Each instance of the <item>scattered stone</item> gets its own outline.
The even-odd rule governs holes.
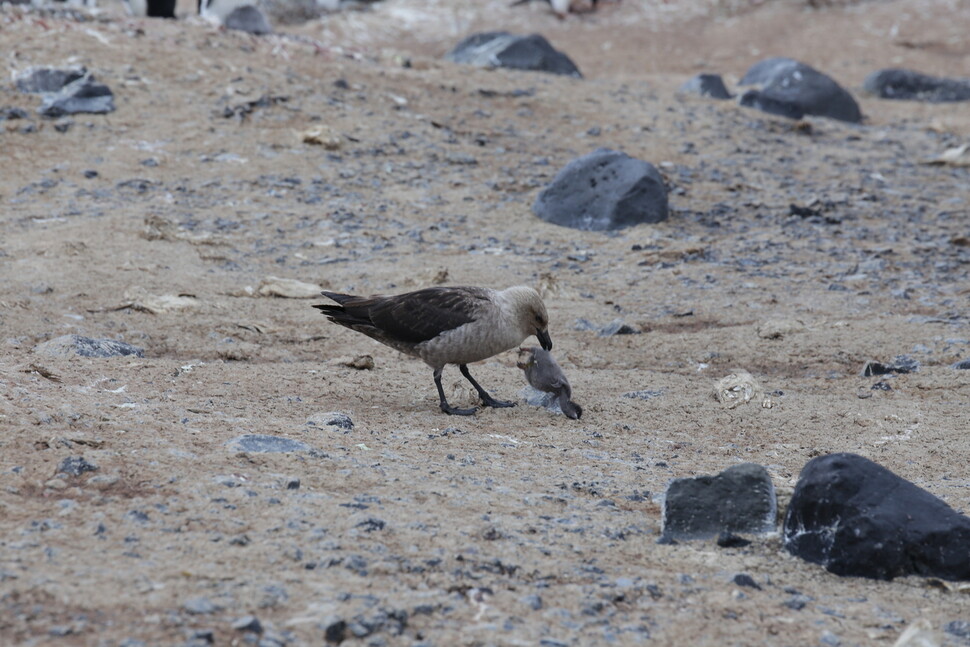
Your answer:
[[[752,66],[740,81],[740,85],[761,85],[760,90],[745,93],[741,98],[741,104],[757,108],[770,113],[800,119],[804,114],[822,116],[854,123],[861,122],[862,115],[857,103],[851,95],[828,76],[803,63],[791,59],[778,57],[764,60]]]
[[[37,111],[43,116],[55,118],[70,114],[86,113],[103,114],[115,111],[112,91],[105,85],[94,81],[91,76],[86,76],[65,86],[57,93],[45,95],[41,106]]]
[[[109,339],[94,339],[77,335],[64,335],[39,344],[33,348],[37,353],[53,357],[69,357],[76,356],[102,358],[121,356],[128,356],[143,357],[143,349],[135,347],[129,344]]]
[[[0,120],[10,120],[25,119],[29,116],[27,112],[21,108],[11,107],[0,108]]]
[[[782,604],[786,607],[798,611],[804,609],[808,602],[813,601],[812,597],[797,593]]]
[[[288,298],[309,298],[320,297],[322,288],[318,285],[304,282],[297,280],[270,276],[261,281],[255,292],[260,296],[268,296]]]
[[[581,78],[581,73],[573,62],[564,54],[554,49],[548,41],[540,35],[518,36],[503,31],[474,34],[462,41],[450,52],[446,55],[446,59],[453,62],[491,68],[498,67],[545,72]]]
[[[232,622],[231,626],[235,631],[250,632],[258,634],[263,633],[263,626],[257,617],[252,615],[246,615]]]
[[[648,400],[662,396],[663,392],[662,390],[639,390],[625,393],[621,396],[624,397],[633,399]]]
[[[309,451],[310,447],[305,443],[287,438],[260,434],[247,434],[228,441],[226,445],[238,451],[257,453],[284,453]]]
[[[119,482],[121,478],[117,475],[114,474],[110,475],[100,475],[91,477],[87,480],[86,485],[100,489],[107,489]]]
[[[738,586],[752,588],[758,590],[762,590],[762,587],[749,575],[744,573],[740,573],[735,575],[732,581]]]
[[[339,644],[345,640],[347,635],[347,625],[346,621],[340,618],[332,618],[321,623],[324,630],[324,637],[326,642]]]
[[[940,499],[864,457],[848,453],[838,453],[811,459],[802,470],[785,518],[783,541],[788,551],[798,557],[823,566],[831,573],[888,580],[907,575],[933,576],[946,580],[970,580],[970,518],[960,514]]]
[[[542,597],[537,594],[529,594],[519,598],[519,602],[534,611],[542,610],[543,605]]]
[[[260,9],[252,5],[244,5],[235,8],[226,16],[223,22],[224,27],[231,30],[237,30],[256,35],[264,35],[272,33],[272,29],[266,17]]]
[[[354,424],[352,419],[348,414],[337,411],[329,412],[315,413],[308,417],[306,423],[307,427],[321,428],[329,428],[329,431],[335,431],[346,434],[351,432],[354,428]]]
[[[66,86],[86,76],[88,71],[83,67],[62,68],[36,67],[29,69],[18,75],[15,82],[18,90],[25,93],[57,93]]]
[[[75,123],[72,119],[59,119],[53,124],[55,131],[63,134],[69,131],[73,127]],[[97,171],[89,170],[84,173],[85,178],[91,179],[98,176]]]
[[[724,548],[738,548],[745,547],[751,544],[751,541],[744,538],[739,535],[726,531],[722,531],[717,538],[717,546]]]
[[[201,647],[207,645],[215,645],[215,633],[211,630],[193,630],[191,636],[190,641],[187,643],[187,647]]]
[[[913,358],[906,355],[901,355],[893,358],[893,360],[887,364],[882,363],[875,361],[868,361],[865,365],[862,372],[862,376],[869,377],[879,375],[884,375],[892,373],[905,374],[919,371],[920,363]]]
[[[213,613],[218,610],[218,606],[206,597],[198,597],[196,598],[190,598],[184,602],[183,607],[188,613],[195,615],[205,615]]]
[[[788,335],[795,333],[804,331],[806,328],[804,323],[796,319],[782,318],[777,319],[771,319],[763,322],[758,325],[756,331],[759,337],[763,339],[781,339]]]
[[[67,488],[67,482],[62,479],[58,478],[52,478],[44,483],[45,487],[52,489],[58,490],[62,490]]]
[[[373,369],[375,365],[373,357],[367,353],[363,355],[359,355],[352,358],[343,358],[337,361],[338,363],[344,366],[358,370],[369,370]]]
[[[185,294],[166,294],[160,295],[150,294],[142,288],[134,287],[124,292],[124,300],[118,309],[130,308],[142,312],[153,314],[158,314],[196,309],[201,306],[200,300],[193,296]]]
[[[125,517],[129,520],[135,523],[142,524],[148,523],[150,519],[149,515],[145,512],[141,510],[134,509],[126,513]]]
[[[662,507],[662,537],[678,540],[704,539],[717,536],[724,532],[752,534],[763,534],[773,531],[777,512],[775,493],[771,478],[764,467],[750,462],[730,467],[718,475],[676,479],[668,487]]]
[[[68,457],[62,460],[57,469],[57,473],[63,473],[72,476],[79,476],[86,472],[99,470],[98,466],[88,461],[82,457],[78,456],[76,457]]]
[[[330,127],[319,123],[304,131],[300,135],[301,141],[304,143],[323,146],[326,150],[338,150],[342,145],[342,140],[338,134]]]
[[[962,638],[970,639],[970,621],[962,620],[948,622],[943,628],[946,633]]]
[[[374,517],[370,517],[354,525],[356,528],[360,528],[365,532],[372,532],[384,529],[386,525],[385,521]]]
[[[956,362],[952,366],[953,369],[962,370],[970,370],[970,357]]]
[[[731,99],[733,95],[728,91],[721,76],[717,74],[698,74],[688,80],[680,87],[680,91],[684,93],[696,94],[720,100]]]
[[[953,102],[970,100],[970,79],[954,79],[932,76],[908,69],[883,69],[870,74],[863,82],[863,89],[878,97],[885,99],[910,100],[928,102]]]
[[[557,225],[590,231],[614,230],[645,223],[655,223],[665,220],[668,215],[667,189],[659,172],[652,164],[631,157],[621,152],[603,148],[573,160],[560,171],[549,186],[541,192],[533,206],[533,213],[541,219]]]
[[[599,336],[604,337],[618,335],[624,335],[641,334],[642,331],[626,323],[620,319],[616,319],[611,322],[599,330]]]

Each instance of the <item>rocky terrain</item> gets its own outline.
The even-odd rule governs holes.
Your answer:
[[[766,466],[784,505],[804,463],[842,450],[866,456],[965,512],[970,503],[970,371],[953,367],[970,356],[970,170],[939,156],[970,141],[969,104],[881,100],[860,92],[864,78],[878,68],[905,67],[940,76],[970,77],[970,7],[965,0],[730,5],[690,1],[605,3],[597,13],[558,20],[544,3],[386,0],[365,11],[344,11],[262,37],[219,29],[187,12],[178,21],[129,18],[115,3],[95,11],[0,8],[0,44],[9,80],[0,86],[0,332],[0,645],[629,645],[893,645],[905,630],[920,625],[933,645],[970,645],[965,585],[915,577],[884,581],[839,577],[787,553],[778,534],[751,536],[748,546],[720,547],[712,540],[659,544],[662,494],[671,480],[752,462]],[[439,412],[430,368],[320,317],[314,291],[392,293],[434,284],[531,285],[542,291],[551,319],[552,350],[584,412],[578,421],[525,403],[526,383],[513,350],[472,368],[485,389],[520,406],[455,419]],[[531,215],[536,196],[568,161],[604,146],[656,164],[669,188],[669,219],[605,234],[554,226]],[[787,55],[831,75],[857,98],[865,119],[859,125],[812,117],[795,121],[677,91],[697,72],[721,72],[732,90],[752,62]],[[579,66],[584,79],[456,65],[442,57],[462,37],[491,28],[544,35]],[[39,95],[19,92],[12,79],[39,66],[83,66],[114,92],[114,112],[41,117]],[[718,402],[714,383],[741,368],[754,376],[761,396],[745,404]],[[113,357],[79,357],[65,335],[120,342]],[[452,366],[443,380],[452,405],[471,406],[475,393]],[[870,361],[914,367],[912,372],[863,376]]]

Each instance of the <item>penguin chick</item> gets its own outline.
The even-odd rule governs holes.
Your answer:
[[[579,419],[582,414],[582,407],[571,400],[571,387],[562,370],[550,352],[537,347],[520,348],[517,362],[517,366],[524,370],[526,379],[532,387],[538,390],[553,394],[557,397],[560,408],[565,415],[572,419]]]

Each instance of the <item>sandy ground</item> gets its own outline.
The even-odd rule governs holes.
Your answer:
[[[317,645],[343,637],[346,645],[892,645],[907,627],[925,620],[941,645],[970,645],[966,595],[914,577],[888,582],[838,578],[786,554],[777,535],[732,550],[705,541],[660,546],[660,498],[671,478],[715,473],[742,461],[765,464],[784,498],[807,459],[833,451],[857,451],[965,510],[970,506],[970,373],[950,366],[969,355],[970,172],[922,162],[970,139],[968,105],[928,105],[866,98],[858,89],[868,72],[892,65],[970,77],[970,5],[965,1],[887,1],[811,8],[788,1],[746,6],[623,1],[594,15],[556,20],[540,2],[511,10],[504,2],[388,0],[371,10],[331,16],[263,39],[218,30],[194,18],[173,21],[131,20],[114,4],[86,21],[8,9],[0,11],[0,48],[9,74],[40,64],[83,63],[116,92],[117,112],[52,121],[1,121],[0,232],[0,640],[3,645]],[[527,404],[455,419],[439,413],[429,368],[321,318],[310,300],[259,295],[270,276],[345,291],[391,293],[431,284],[535,285],[545,294],[556,353],[586,414],[577,422]],[[671,187],[670,221],[604,235],[542,224],[529,213],[537,193],[567,161],[603,145],[658,164]],[[829,73],[858,96],[867,120],[859,127],[816,118],[797,124],[720,102],[676,95],[679,84],[701,70],[738,78],[750,63],[770,55],[790,55]],[[470,31],[499,28],[542,33],[580,65],[585,80],[451,66],[440,56]],[[56,358],[35,351],[36,344],[69,333],[122,340],[145,350],[143,358]],[[737,367],[752,372],[774,402],[726,409],[712,398],[713,383]],[[498,398],[520,398],[525,381],[511,351],[471,369]],[[312,450],[285,454],[240,453],[229,441],[247,433],[301,440]],[[906,354],[920,362],[919,372],[885,378],[861,378],[863,364]],[[642,334],[603,337],[576,324],[582,318],[600,327],[620,318]],[[453,405],[471,404],[473,394],[452,367],[444,380]],[[35,111],[40,99],[0,85],[0,105]],[[61,460],[80,455],[99,468],[75,477],[55,477]],[[320,424],[334,410],[351,416],[352,430]],[[317,128],[336,148],[303,143],[300,133]],[[370,371],[347,366],[365,353],[375,361]],[[243,630],[248,615],[258,617],[263,634]],[[761,589],[735,585],[738,573],[749,574]],[[156,306],[164,295],[184,297],[168,310]],[[793,203],[819,215],[792,216]]]

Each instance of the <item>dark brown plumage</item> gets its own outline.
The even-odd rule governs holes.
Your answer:
[[[471,377],[466,364],[482,360],[517,346],[530,335],[535,335],[544,349],[553,346],[548,334],[548,317],[542,300],[532,287],[516,286],[501,291],[477,287],[433,287],[393,296],[374,296],[366,297],[328,292],[322,293],[339,305],[321,304],[312,306],[323,312],[333,322],[369,336],[382,343],[424,361],[432,368],[442,411],[449,414],[471,415],[476,409],[459,409],[448,406],[441,383],[441,371],[446,364],[457,364],[461,372],[475,388],[485,406],[498,407],[514,406],[514,403],[495,400]]]

